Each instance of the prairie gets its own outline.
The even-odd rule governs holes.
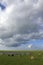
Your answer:
[[[43,65],[43,51],[0,51],[0,53],[2,52],[2,54],[0,54],[0,65]],[[9,53],[9,54],[5,54],[5,53]],[[16,54],[13,54],[15,52]],[[11,52],[12,54],[10,54]],[[3,52],[4,52],[4,55]],[[10,52],[10,53],[9,53]],[[19,54],[18,54],[19,53]]]

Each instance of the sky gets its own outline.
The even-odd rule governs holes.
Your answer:
[[[0,0],[0,50],[43,50],[43,0]]]

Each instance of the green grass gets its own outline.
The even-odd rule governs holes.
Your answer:
[[[18,52],[23,52],[27,53],[28,52],[32,54],[26,55],[17,55],[13,56],[9,55],[11,56],[5,55],[0,55],[0,65],[43,65],[43,51],[15,51]],[[31,56],[35,57],[33,58],[35,59],[31,59]],[[5,52],[6,52],[6,51],[5,50]]]

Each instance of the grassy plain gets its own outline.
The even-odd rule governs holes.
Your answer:
[[[8,56],[8,54],[6,55],[2,54],[2,56],[0,53],[0,65],[43,65],[43,51],[13,51],[16,52],[23,52],[28,53],[30,54],[26,54],[22,55],[23,54],[19,55],[21,54],[17,55],[11,56],[13,55]],[[8,52],[8,51],[4,51],[7,52]],[[2,52],[4,52],[3,50]],[[11,51],[9,51],[9,52],[10,52]]]

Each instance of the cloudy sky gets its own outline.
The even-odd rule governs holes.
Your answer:
[[[43,0],[0,0],[0,50],[24,50],[39,49],[43,49]]]

